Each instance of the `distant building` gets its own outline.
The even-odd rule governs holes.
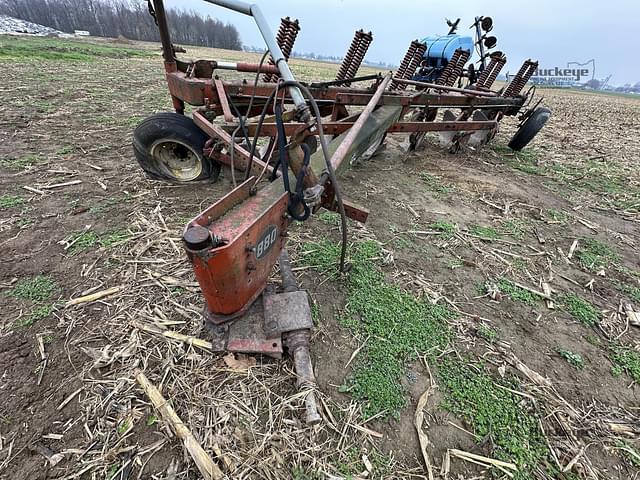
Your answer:
[[[77,36],[90,36],[90,32],[89,31],[81,30],[75,30],[74,33]]]

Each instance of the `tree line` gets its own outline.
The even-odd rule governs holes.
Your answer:
[[[43,25],[71,34],[76,30],[87,30],[93,36],[112,37],[124,36],[129,39],[148,41],[159,41],[159,32],[144,0],[0,0],[0,13],[24,20]],[[172,41],[177,44],[184,44],[238,50],[242,48],[240,37],[235,25],[227,24],[209,16],[204,17],[192,11],[169,9],[167,15]]]

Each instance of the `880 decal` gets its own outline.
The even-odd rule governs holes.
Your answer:
[[[270,225],[261,236],[255,248],[256,259],[262,259],[270,250],[276,242],[278,235],[278,228],[274,225]]]

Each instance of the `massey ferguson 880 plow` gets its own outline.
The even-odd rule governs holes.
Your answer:
[[[410,134],[415,148],[426,132],[443,132],[453,150],[472,143],[485,143],[495,135],[501,118],[521,114],[520,143],[536,134],[548,116],[548,109],[523,110],[531,100],[531,92],[521,95],[535,63],[527,61],[513,82],[499,92],[489,90],[505,60],[502,54],[483,55],[480,72],[465,66],[472,53],[460,47],[438,64],[431,62],[428,42],[413,41],[395,74],[356,76],[374,35],[358,30],[334,81],[303,84],[296,80],[287,63],[300,28],[298,22],[285,17],[274,37],[258,6],[232,0],[206,0],[254,18],[268,49],[260,64],[233,63],[210,60],[186,62],[177,59],[171,41],[162,0],[149,0],[149,8],[160,30],[166,74],[175,112],[158,114],[143,121],[134,133],[134,147],[138,161],[150,177],[177,182],[216,180],[222,164],[230,166],[235,188],[193,219],[184,229],[183,242],[205,300],[205,323],[217,350],[281,356],[285,350],[293,357],[301,388],[308,389],[315,384],[309,353],[309,341],[312,323],[307,294],[298,290],[284,246],[291,221],[303,221],[321,207],[341,213],[343,246],[340,269],[345,270],[346,216],[365,223],[368,212],[342,197],[337,176],[352,163],[374,154],[388,133]],[[306,398],[308,422],[319,422],[312,389]],[[224,81],[224,70],[250,73],[252,78],[241,81]],[[283,283],[277,288],[267,281],[278,262]],[[184,115],[186,103],[194,107],[191,118]]]

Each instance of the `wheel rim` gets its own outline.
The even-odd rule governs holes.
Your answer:
[[[191,181],[199,177],[202,173],[203,167],[201,159],[194,149],[186,144],[176,140],[162,140],[155,143],[151,149],[151,154],[161,168],[170,176],[181,182]]]

